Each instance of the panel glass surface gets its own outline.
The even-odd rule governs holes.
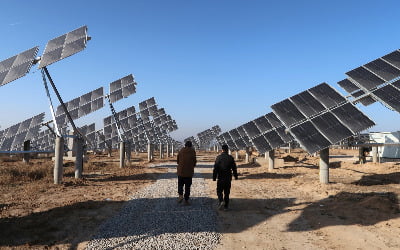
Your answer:
[[[267,132],[264,136],[267,140],[270,146],[274,149],[279,147],[285,144],[285,143],[275,130],[274,130]]]
[[[254,124],[255,123],[257,127],[260,131],[262,133],[271,129],[272,129],[272,125],[270,124],[265,116],[262,116],[254,120]]]
[[[366,116],[359,110],[353,105],[350,103],[346,103],[348,104],[343,105],[332,110],[332,113],[345,125],[355,134],[367,129],[375,125],[375,123]]]
[[[349,93],[353,92],[359,89],[359,87],[358,87],[353,83],[349,80],[348,79],[344,79],[344,80],[338,82],[338,85],[341,87]]]
[[[346,127],[332,114],[328,112],[322,115],[312,119],[311,121],[314,125],[331,143],[332,144],[334,144],[353,135],[351,131]]]
[[[247,123],[243,125],[243,127],[247,134],[249,138],[252,138],[260,134],[261,134],[259,130],[255,124],[251,121],[252,122],[247,122]]]
[[[35,47],[21,53],[17,55],[0,62],[0,86],[4,85],[21,77],[28,73],[37,54],[39,47]]]
[[[322,83],[308,90],[320,103],[321,103],[327,108],[332,108],[332,107],[346,102],[347,100],[332,87],[326,83]]]
[[[273,127],[275,128],[276,127],[282,126],[283,124],[274,113],[271,112],[265,115],[265,116],[269,122],[272,126]]]
[[[367,89],[370,90],[385,82],[384,80],[378,77],[372,73],[368,70],[362,67],[357,68],[346,73],[346,74],[362,86]]]
[[[87,38],[87,26],[83,26],[79,28],[63,35],[55,38],[49,41],[46,46],[44,52],[42,56],[39,64],[39,68],[45,67],[55,62],[70,56],[78,52],[83,50],[86,46]]]
[[[253,144],[256,148],[258,152],[263,153],[267,152],[271,150],[273,150],[272,149],[268,142],[263,135],[258,135],[258,136],[254,138],[251,140]]]
[[[306,91],[305,91],[297,95],[290,97],[290,99],[296,107],[299,110],[307,117],[313,116],[317,114],[322,112],[326,108],[308,92]]]
[[[229,135],[230,134],[232,139],[235,141],[239,139],[240,139],[240,135],[236,129],[233,129],[229,131]]]
[[[276,131],[285,143],[289,143],[289,142],[293,141],[293,138],[290,133],[286,133],[285,130],[287,129],[283,126],[279,126],[281,127],[276,128]]]
[[[397,50],[396,50],[382,57],[382,59],[383,59],[391,64],[397,68],[400,69],[400,52]]]
[[[289,99],[286,99],[282,101],[271,106],[271,107],[276,115],[287,127],[289,127],[306,119],[306,118],[296,107]]]
[[[400,91],[398,90],[394,87],[390,85],[387,85],[383,87],[376,90],[372,92],[374,96],[375,95],[387,106],[393,109],[398,112],[400,112]]]
[[[305,150],[311,154],[312,154],[323,149],[328,148],[331,144],[313,125],[310,121],[306,122],[290,129],[292,134],[295,138],[302,146]]]
[[[380,77],[386,81],[389,81],[399,76],[400,76],[400,70],[387,63],[381,59],[377,59],[363,66]]]

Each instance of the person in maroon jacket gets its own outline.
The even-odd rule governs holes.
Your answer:
[[[222,153],[217,157],[214,165],[213,174],[213,181],[217,181],[215,180],[218,179],[217,184],[217,194],[219,202],[219,209],[225,208],[223,209],[228,210],[229,203],[229,199],[230,191],[231,187],[232,173],[236,180],[238,179],[237,168],[234,158],[230,155],[228,153],[229,148],[225,143],[222,147]]]
[[[177,165],[178,185],[178,192],[179,196],[178,199],[178,203],[182,202],[185,198],[185,205],[190,205],[189,200],[190,194],[190,190],[192,183],[192,178],[194,174],[194,168],[197,162],[196,156],[196,152],[192,146],[192,142],[188,140],[185,144],[185,147],[180,150],[177,156],[177,161],[178,167]],[[185,186],[185,194],[182,192]]]

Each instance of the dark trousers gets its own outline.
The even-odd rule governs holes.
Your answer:
[[[225,203],[225,207],[227,208],[229,204],[229,197],[231,186],[231,180],[218,180],[217,183],[217,194],[219,201],[220,202],[224,201]]]
[[[190,195],[190,188],[192,184],[192,177],[184,177],[178,176],[178,193],[179,195],[183,195],[183,189],[185,185],[185,192],[184,196],[185,200],[188,200]]]

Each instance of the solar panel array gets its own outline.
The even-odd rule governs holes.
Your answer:
[[[398,101],[400,98],[400,51],[396,50],[388,54],[361,66],[346,73],[348,78],[338,82],[338,85],[352,95],[356,100],[364,105],[369,105],[377,101],[378,101],[390,109],[400,112],[400,102]]]
[[[45,115],[46,114],[42,113],[31,118],[16,124],[0,132],[0,150],[4,151],[23,150],[23,144],[25,141],[33,139],[39,132],[42,123]]]
[[[210,147],[216,139],[216,137],[220,134],[221,130],[219,126],[217,125],[216,125],[209,129],[207,129],[197,134],[198,142],[200,150],[201,149],[206,149]]]
[[[127,97],[130,95],[134,94],[136,91],[136,87],[137,83],[134,80],[134,78],[132,74],[129,75],[124,77],[111,83],[110,84],[110,96],[109,94],[110,102],[113,103]]]
[[[0,86],[4,85],[21,77],[22,77],[28,73],[33,63],[38,52],[39,47],[34,47],[19,54],[0,62]]]
[[[65,104],[67,108],[68,112],[73,120],[77,119],[97,110],[104,106],[104,102],[103,87],[102,87],[85,94],[66,103]],[[67,116],[64,111],[63,106],[59,105],[56,110],[56,118],[57,124],[61,127],[66,127],[69,121]]]
[[[87,26],[84,26],[53,39],[48,42],[46,46],[43,54],[40,61],[39,68],[45,67],[53,63],[63,59],[85,49],[88,38],[87,33]]]
[[[273,149],[284,145],[294,139],[291,136],[285,133],[285,128],[281,121],[277,118],[275,114],[271,112],[259,117],[240,126],[236,128],[226,132],[217,137],[217,141],[221,144],[227,144],[231,150],[241,150],[254,146],[259,152],[264,153]]]
[[[314,153],[371,127],[376,124],[366,116],[349,101],[333,88],[325,83],[323,83],[316,86],[273,105],[271,107],[276,116],[282,121],[286,128],[295,139],[299,142],[302,147],[310,153]]]
[[[124,137],[137,149],[141,150],[145,149],[149,141],[152,143],[171,142],[172,138],[167,134],[178,129],[175,121],[167,114],[163,108],[158,109],[154,97],[139,103],[140,112],[135,112],[135,107],[133,106],[116,113],[124,132]],[[117,147],[120,141],[118,135],[117,127],[113,116],[109,116],[104,119],[104,133],[105,141],[115,148]],[[98,146],[105,146],[104,143]]]
[[[94,145],[96,138],[95,123],[93,123],[89,125],[84,125],[84,126],[79,128],[79,130],[85,137],[89,142],[89,145],[93,144],[94,147],[95,143]]]
[[[31,141],[31,147],[33,150],[46,151],[52,151],[54,150],[55,136],[53,132],[49,129],[47,129],[40,131]],[[61,134],[66,134],[68,133],[67,128],[62,128],[61,130]],[[64,140],[64,146],[66,149],[68,142],[67,144],[67,140]]]

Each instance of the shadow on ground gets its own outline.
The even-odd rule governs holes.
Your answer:
[[[288,174],[270,173],[266,173],[248,174],[244,173],[242,178],[245,179],[289,179],[295,177],[300,174]]]
[[[338,194],[311,204],[304,208],[300,217],[289,224],[288,231],[304,231],[304,229],[298,227],[305,219],[310,227],[307,231],[318,229],[325,227],[341,225],[360,225],[367,226],[376,224],[380,222],[400,217],[400,211],[398,205],[397,195],[391,192],[381,193],[377,193],[373,192],[369,193],[358,193],[340,192]]]
[[[28,248],[33,245],[50,246],[56,244],[71,244],[71,249],[75,249],[80,242],[86,240],[90,237],[89,232],[97,228],[104,220],[113,215],[114,209],[121,208],[124,202],[120,201],[89,201],[85,202],[81,202],[62,207],[55,208],[48,211],[40,212],[20,217],[0,218],[0,248],[6,246]]]
[[[363,176],[360,180],[353,182],[352,184],[363,186],[383,185],[392,184],[400,184],[400,172],[395,172],[397,173],[383,174],[375,174]]]
[[[100,239],[105,237],[92,235],[101,223],[109,220],[100,227],[108,227],[107,223],[111,222],[116,218],[115,214],[107,213],[107,206],[118,207],[123,214],[124,223],[119,224],[118,230],[107,232],[107,238],[137,236],[137,240],[144,235],[149,236],[158,235],[166,233],[204,232],[214,232],[218,231],[216,224],[213,230],[204,230],[198,226],[198,221],[193,222],[190,214],[197,213],[203,213],[204,209],[213,211],[216,217],[220,212],[228,216],[245,215],[233,228],[229,227],[221,233],[232,232],[240,232],[261,222],[277,214],[286,212],[288,207],[292,206],[296,199],[231,199],[231,211],[217,211],[217,200],[206,197],[192,197],[192,206],[184,206],[176,203],[176,198],[135,199],[127,202],[103,201],[90,201],[77,203],[21,217],[0,218],[0,247],[16,247],[27,248],[35,246],[51,246],[57,244],[63,244],[70,245],[70,249],[76,249],[79,243],[90,240],[92,237]],[[149,206],[144,206],[143,210],[131,210],[129,214],[122,211],[128,206],[134,206],[143,207],[143,204],[153,204]],[[149,217],[156,219],[156,223],[140,220],[147,213],[162,215]],[[167,202],[168,208],[157,209],[157,204]],[[246,219],[246,214],[254,213],[258,215],[250,220]],[[173,229],[165,224],[169,223],[177,224]],[[188,216],[182,215],[186,211]],[[136,233],[131,233],[133,229]]]

